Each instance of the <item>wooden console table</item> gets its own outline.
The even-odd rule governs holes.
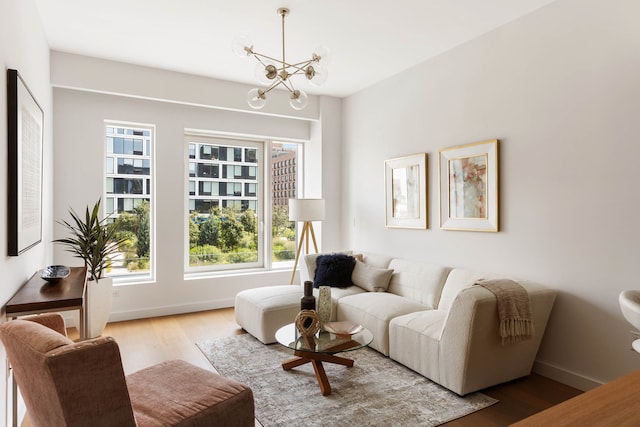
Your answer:
[[[528,427],[551,426],[557,427],[570,426],[614,426],[619,427],[640,425],[640,411],[638,411],[638,403],[640,399],[640,370],[639,370],[593,389],[513,424],[512,427]]]
[[[85,267],[71,267],[69,276],[54,283],[49,283],[40,277],[38,271],[26,282],[6,304],[5,309],[8,318],[15,318],[26,315],[71,310],[79,310],[80,314],[79,325],[80,340],[86,339],[85,289],[87,278],[87,271]]]
[[[87,279],[87,269],[83,267],[71,267],[69,276],[54,283],[49,283],[40,277],[39,272],[35,273],[16,293],[6,304],[5,308],[6,316],[13,319],[25,315],[72,310],[79,310],[79,330],[80,340],[86,339],[86,325],[85,290]],[[12,409],[13,427],[17,426],[17,386],[12,374]]]

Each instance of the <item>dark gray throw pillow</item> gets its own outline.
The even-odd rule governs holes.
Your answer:
[[[314,287],[317,288],[320,286],[329,286],[343,288],[353,285],[351,277],[356,261],[354,257],[343,254],[333,254],[329,255],[321,255],[316,258],[316,270],[314,278]]]

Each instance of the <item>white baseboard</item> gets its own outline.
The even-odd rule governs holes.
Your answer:
[[[112,312],[109,317],[109,322],[114,322],[172,315],[232,307],[234,306],[234,297],[228,299],[214,300],[195,303],[148,308],[144,308],[133,310],[116,312]],[[69,327],[78,327],[78,314],[75,312],[67,311],[62,313],[65,318],[66,325]]]
[[[112,312],[109,318],[109,322],[114,322],[139,319],[144,318],[164,316],[187,313],[211,310],[232,307],[234,306],[234,298],[228,298],[230,299],[215,300],[179,305],[174,305],[117,312]]]
[[[533,372],[556,381],[583,391],[587,391],[603,384],[603,383],[594,379],[558,367],[545,362],[536,361],[533,368]]]

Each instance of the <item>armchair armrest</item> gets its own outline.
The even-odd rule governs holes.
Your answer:
[[[43,314],[25,317],[22,319],[41,324],[65,336],[67,336],[65,323],[64,318],[60,313],[47,313]]]

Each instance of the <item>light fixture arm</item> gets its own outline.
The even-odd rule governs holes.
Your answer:
[[[288,14],[289,13],[289,9],[285,8],[280,8],[279,7],[278,12],[281,16],[282,36],[282,64],[283,70],[285,70],[287,66],[287,64],[285,58],[285,18]]]

